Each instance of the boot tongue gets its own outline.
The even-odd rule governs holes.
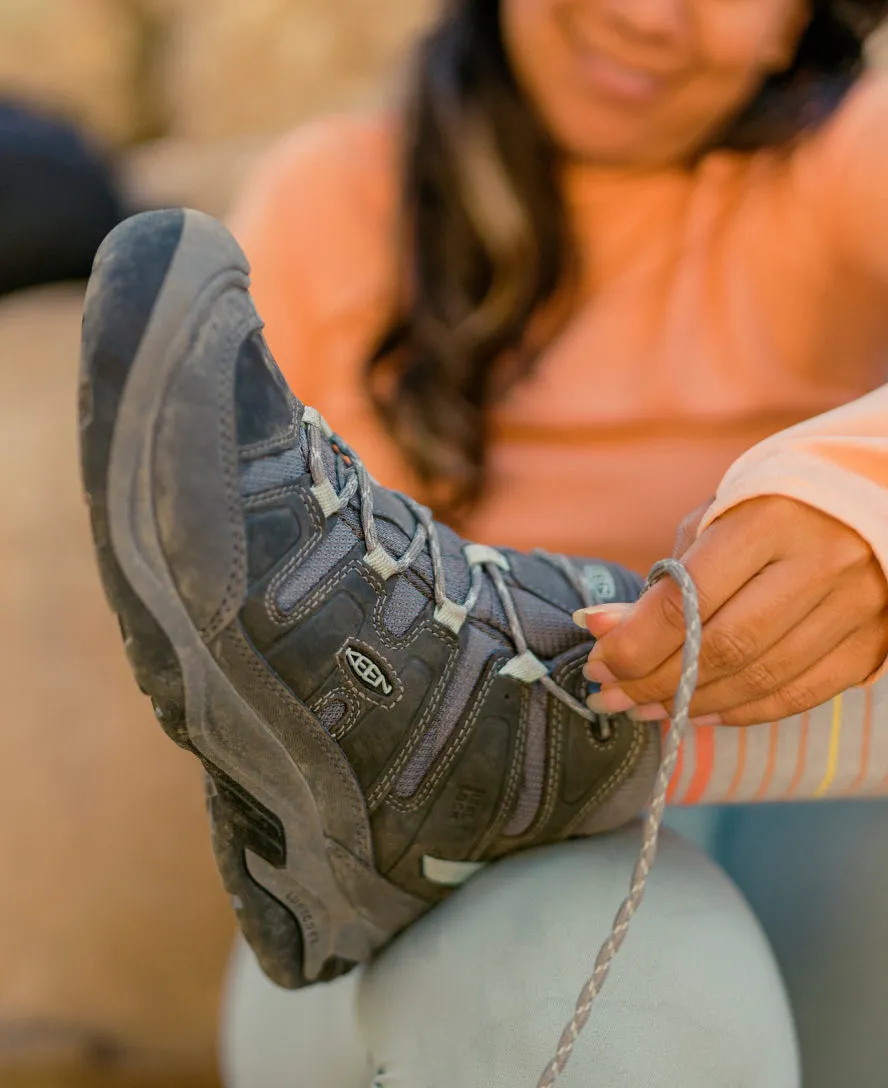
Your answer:
[[[515,609],[529,649],[542,660],[551,660],[580,645],[590,643],[591,636],[576,626],[572,620],[572,610],[568,610],[548,598],[528,591],[515,583],[511,578],[506,578]],[[472,611],[472,616],[500,632],[505,637],[511,640],[511,629],[503,603],[490,580],[486,579],[477,604]]]
[[[254,333],[241,345],[235,369],[235,418],[238,445],[242,450],[266,444],[269,448],[287,439],[292,423],[294,406],[302,407],[293,396],[272,357],[261,333]]]
[[[300,424],[304,406],[292,395],[261,334],[256,333],[243,343],[237,360],[235,397],[237,434],[241,455],[241,491],[245,496],[284,484],[310,472],[307,426],[299,426],[297,440],[293,441],[292,426],[295,406]],[[417,516],[401,495],[374,482],[371,486],[374,516],[380,542],[396,559],[407,550],[418,528]],[[468,593],[470,576],[462,548],[464,542],[453,531],[438,525],[447,596],[459,603]],[[332,440],[323,437],[318,444],[326,476],[336,492],[340,494],[354,471]],[[359,493],[356,493],[340,516],[357,535],[363,532]],[[411,567],[432,589],[432,565],[428,543]]]
[[[543,660],[551,660],[581,645],[588,645],[592,640],[590,634],[573,623],[572,613],[590,601],[635,601],[640,594],[643,582],[640,577],[615,565],[580,559],[569,559],[584,587],[583,596],[557,564],[537,553],[524,554],[507,549],[502,552],[509,561],[510,568],[506,578],[514,605],[530,650]],[[472,614],[505,633],[509,631],[505,610],[493,588],[488,582]]]

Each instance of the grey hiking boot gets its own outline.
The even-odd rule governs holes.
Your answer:
[[[264,343],[250,295],[247,260],[224,227],[197,212],[162,211],[134,217],[112,231],[99,252],[85,303],[81,392],[82,467],[103,585],[120,623],[133,672],[169,736],[198,756],[206,770],[215,854],[244,931],[268,976],[287,988],[331,978],[368,958],[481,865],[511,851],[616,827],[645,807],[660,753],[656,728],[622,719],[599,720],[586,709],[582,667],[591,644],[570,617],[584,603],[636,599],[642,580],[614,565],[470,545],[437,522],[418,503],[373,483],[354,452],[290,393]]]

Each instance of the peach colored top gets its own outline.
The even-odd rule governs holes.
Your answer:
[[[528,379],[496,410],[489,493],[465,531],[477,540],[525,548],[536,546],[619,561],[642,572],[670,550],[682,516],[718,491],[710,518],[748,497],[766,493],[788,494],[829,512],[864,535],[888,571],[888,389],[880,388],[888,373],[888,76],[865,77],[828,125],[787,152],[712,153],[695,169],[640,175],[577,168],[564,181],[581,257],[581,303]],[[369,406],[362,384],[363,365],[394,317],[397,270],[397,127],[390,117],[330,118],[294,132],[262,161],[234,212],[231,224],[252,263],[255,296],[272,349],[297,396],[320,409],[382,482],[410,490],[410,472]]]

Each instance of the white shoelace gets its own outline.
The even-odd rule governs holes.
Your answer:
[[[371,477],[359,457],[329,426],[315,409],[306,406],[302,415],[308,438],[309,469],[313,480],[312,491],[326,517],[342,512],[357,494],[366,549],[365,562],[385,580],[407,571],[427,545],[431,559],[436,621],[458,634],[479,599],[485,573],[502,603],[517,655],[501,669],[501,674],[528,684],[538,682],[572,711],[596,726],[602,739],[607,739],[610,732],[609,720],[593,712],[552,678],[546,665],[530,650],[513,596],[503,574],[509,570],[508,559],[495,549],[483,545],[467,544],[463,552],[471,573],[470,588],[464,601],[460,603],[448,599],[442,551],[436,525],[429,510],[407,496],[399,496],[417,519],[417,527],[411,542],[400,557],[393,557],[381,543],[375,520]],[[559,571],[579,595],[585,607],[596,603],[585,581],[566,557],[538,551],[536,555]],[[323,440],[331,444],[347,467],[347,480],[338,492],[329,477],[323,455]]]
[[[682,671],[676,693],[672,718],[661,762],[652,792],[650,807],[644,819],[642,843],[632,875],[629,894],[619,908],[612,927],[597,956],[592,974],[580,993],[574,1012],[559,1041],[555,1055],[539,1079],[537,1088],[551,1088],[569,1061],[577,1038],[587,1023],[593,1003],[603,987],[613,961],[625,938],[631,921],[642,901],[650,871],[655,858],[664,815],[668,787],[674,771],[681,742],[689,726],[689,708],[697,683],[702,627],[696,588],[690,575],[682,563],[672,558],[657,563],[651,571],[646,589],[665,576],[671,576],[680,586],[687,633],[682,656]]]
[[[502,573],[510,568],[506,557],[488,546],[469,544],[463,549],[472,577],[466,600],[458,604],[447,597],[443,558],[437,528],[429,510],[406,496],[401,496],[418,521],[414,536],[404,553],[396,559],[383,547],[376,528],[371,478],[360,458],[329,426],[316,409],[305,407],[302,422],[306,426],[312,490],[326,517],[342,512],[358,493],[361,521],[367,552],[363,560],[384,579],[406,572],[428,544],[432,567],[432,586],[436,608],[435,620],[458,634],[479,598],[486,572],[503,606],[517,654],[500,672],[526,683],[539,682],[556,698],[587,721],[607,730],[607,723],[554,681],[543,662],[530,650],[513,597]],[[689,724],[689,708],[697,683],[702,627],[696,589],[687,570],[678,560],[668,559],[654,565],[645,588],[669,575],[681,588],[687,634],[671,723],[643,828],[642,842],[630,883],[630,889],[597,956],[592,974],[579,995],[573,1014],[562,1035],[553,1058],[540,1077],[537,1088],[551,1088],[566,1066],[628,930],[631,920],[641,904],[657,850],[669,784],[676,765],[679,749]],[[537,551],[537,555],[562,573],[587,606],[594,603],[588,587],[568,558]],[[347,465],[348,479],[338,493],[327,473],[321,442],[326,439]]]

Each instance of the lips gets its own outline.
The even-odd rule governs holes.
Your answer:
[[[644,104],[657,96],[665,87],[667,80],[663,74],[619,60],[611,54],[595,47],[574,26],[567,26],[566,31],[573,55],[585,81],[599,93],[626,104]]]
[[[612,97],[630,102],[642,103],[656,97],[664,83],[663,78],[640,69],[631,67],[601,53],[584,48],[578,58],[588,81],[604,93]]]

